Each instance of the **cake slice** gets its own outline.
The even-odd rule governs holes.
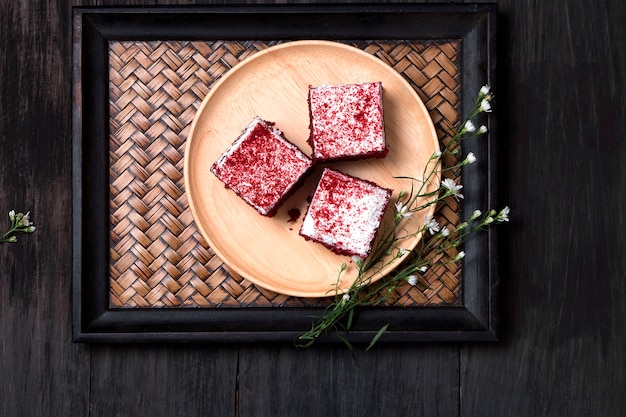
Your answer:
[[[266,121],[256,116],[242,133],[211,167],[211,172],[230,189],[261,214],[270,217],[275,214],[280,205],[293,190],[312,166],[312,160],[301,151],[298,147],[288,140],[280,130],[274,127],[272,122]]]
[[[305,239],[319,242],[338,254],[344,255],[357,256],[363,259],[367,257],[371,251],[372,245],[391,197],[392,191],[369,181],[363,180],[343,173],[339,171],[326,168],[323,172],[303,221],[300,233]]]
[[[325,161],[355,159],[370,157],[384,157],[387,152],[385,137],[383,111],[382,82],[366,82],[362,83],[331,86],[326,85],[314,87],[310,85],[308,98],[310,121],[310,135],[308,141],[312,149],[312,160],[317,161]]]

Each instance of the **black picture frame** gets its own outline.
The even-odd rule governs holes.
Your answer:
[[[461,115],[470,108],[480,87],[486,84],[495,85],[496,5],[473,4],[435,5],[394,5],[316,5],[84,8],[74,8],[73,13],[73,260],[73,338],[75,342],[289,342],[311,326],[311,317],[321,314],[321,309],[285,307],[267,308],[109,308],[108,77],[107,47],[110,40],[243,40],[355,39],[460,40],[461,86]],[[385,323],[392,323],[380,342],[455,341],[497,341],[498,313],[497,297],[498,275],[496,231],[491,229],[473,236],[465,243],[461,303],[452,306],[363,308],[347,337],[352,342],[368,342]],[[479,162],[463,168],[464,201],[461,216],[466,219],[475,208],[496,207],[496,162],[495,117],[489,113],[483,121],[489,126],[488,140],[472,141],[466,150],[482,156]],[[330,337],[319,340],[338,340]]]

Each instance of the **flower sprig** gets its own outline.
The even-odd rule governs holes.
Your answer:
[[[426,216],[421,229],[412,231],[405,230],[404,222],[425,209],[451,198],[458,200],[463,199],[462,186],[450,178],[439,179],[447,172],[454,171],[463,166],[476,162],[477,158],[471,151],[455,165],[443,166],[442,159],[447,154],[458,155],[462,141],[484,135],[488,130],[484,124],[477,128],[472,120],[479,114],[492,111],[491,102],[493,96],[489,86],[483,86],[479,91],[473,107],[447,143],[442,145],[441,150],[432,154],[426,164],[421,179],[410,177],[397,177],[411,181],[410,191],[401,191],[394,205],[395,213],[391,223],[379,231],[379,238],[367,259],[352,258],[357,268],[357,275],[350,287],[343,292],[339,290],[343,274],[348,266],[344,263],[340,267],[336,285],[334,301],[314,320],[310,329],[295,339],[296,346],[305,347],[313,345],[320,336],[333,333],[353,351],[353,347],[344,334],[351,329],[356,311],[360,307],[378,305],[389,300],[397,287],[403,285],[420,285],[420,277],[430,268],[441,262],[458,262],[465,256],[465,252],[459,249],[470,234],[486,229],[494,223],[508,222],[510,210],[508,206],[499,210],[491,209],[485,213],[476,209],[469,218],[452,229],[441,225],[431,216]],[[374,283],[372,278],[386,267],[399,260],[404,261],[389,274]],[[418,246],[411,251],[401,247],[402,241],[422,236]],[[366,350],[373,347],[391,324],[385,324],[374,336]],[[452,248],[456,253],[452,259],[444,260],[443,253],[449,253]]]
[[[22,233],[33,233],[36,229],[30,219],[30,212],[25,213],[27,214],[19,213],[16,214],[14,210],[10,210],[8,214],[11,226],[10,226],[9,230],[0,236],[0,243],[6,243],[4,242],[12,243],[17,242],[17,234]]]

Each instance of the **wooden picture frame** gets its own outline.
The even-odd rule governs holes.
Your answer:
[[[461,46],[460,114],[464,114],[472,105],[479,87],[486,84],[495,85],[495,38],[496,8],[492,5],[463,4],[455,5],[393,5],[204,6],[200,7],[74,8],[73,65],[74,100],[73,105],[73,331],[75,342],[289,342],[310,327],[312,316],[320,315],[322,308],[109,308],[109,271],[108,84],[107,44],[115,40],[178,40],[219,39],[223,40],[372,39],[458,39]],[[347,338],[354,342],[368,342],[385,323],[392,323],[380,342],[451,341],[482,341],[497,340],[498,314],[497,294],[498,284],[497,245],[495,229],[472,236],[465,244],[461,301],[458,305],[408,308],[379,307],[363,309]],[[491,114],[484,120],[489,126],[489,138],[468,144],[466,150],[485,156],[480,164],[465,167],[462,173],[465,199],[462,208],[462,218],[469,217],[474,208],[493,208],[497,204],[495,118]]]

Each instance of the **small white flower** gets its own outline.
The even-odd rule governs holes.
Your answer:
[[[479,93],[480,96],[485,96],[489,94],[490,90],[490,86],[488,85],[484,85],[480,88]]]
[[[342,302],[348,302],[350,299],[350,295],[348,293],[344,293],[342,297]]]
[[[463,187],[462,185],[457,185],[452,179],[448,178],[447,178],[442,181],[442,186],[452,193],[453,196],[458,199],[462,199],[464,198],[460,191]]]
[[[442,237],[448,237],[450,234],[450,232],[446,225],[441,229],[440,233]]]
[[[10,210],[8,214],[11,221],[15,218],[15,210]]]
[[[407,277],[407,281],[410,285],[415,286],[417,284],[418,278],[416,275],[411,275]]]
[[[467,164],[471,164],[475,162],[476,160],[475,154],[473,152],[469,152],[466,157],[465,162]]]
[[[404,248],[400,248],[399,247],[397,256],[400,257],[404,256],[408,251],[406,251],[408,250]]]
[[[467,120],[467,122],[466,122],[463,130],[466,132],[474,132],[476,128],[471,120]]]
[[[482,100],[480,106],[480,111],[485,112],[491,112],[491,106],[488,100],[486,98]]]
[[[425,273],[427,270],[427,266],[421,266],[419,269],[420,272]]]
[[[440,157],[442,154],[443,153],[439,150],[436,151],[432,154],[431,159],[435,159]]]
[[[32,224],[30,221],[30,212],[27,212],[22,218],[21,222],[23,226],[28,226]]]
[[[431,216],[425,216],[425,221],[424,228],[429,231],[430,234],[433,235],[438,232],[439,232],[440,228],[440,227],[437,221]]]
[[[460,251],[455,257],[453,260],[453,262],[454,262],[458,261],[465,257],[465,253],[464,251]]]
[[[474,211],[471,217],[471,220],[474,220],[481,216],[482,214],[481,210],[478,210],[478,209]]]
[[[483,134],[487,132],[488,130],[486,126],[485,125],[481,125],[479,128],[477,133],[479,134]]]
[[[400,202],[395,202],[395,206],[397,213],[397,217],[400,218],[410,218],[412,215],[412,213],[408,211],[408,207],[404,204]]]
[[[497,219],[501,222],[507,222],[509,221],[509,217],[510,209],[508,206],[505,206],[500,212]]]

